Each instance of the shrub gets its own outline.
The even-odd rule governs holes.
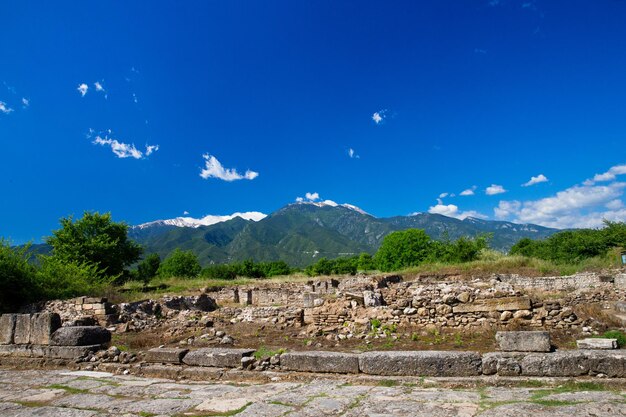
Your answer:
[[[141,281],[146,285],[157,275],[161,262],[160,255],[154,253],[147,256],[143,261],[138,264],[137,269],[137,279]]]
[[[63,261],[55,257],[42,256],[39,258],[41,266],[36,272],[35,277],[35,286],[39,295],[46,299],[63,299],[75,297],[81,295],[96,295],[102,293],[105,288],[112,283],[114,278],[103,276],[95,265],[86,263],[81,264]]]
[[[191,251],[182,251],[177,248],[170,254],[160,266],[158,270],[158,275],[163,278],[177,277],[182,278],[194,278],[200,273],[201,269],[197,256]]]
[[[34,283],[35,268],[29,262],[28,245],[21,248],[11,248],[7,241],[0,239],[0,312],[7,312],[14,311],[22,304],[33,300],[37,298],[36,289]]]
[[[619,348],[621,348],[626,347],[626,334],[623,332],[616,330],[611,330],[613,331],[608,331],[602,334],[600,337],[604,338],[613,339],[617,339],[617,343]]]
[[[205,267],[202,271],[200,276],[211,279],[218,279],[231,280],[236,278],[237,274],[235,269],[231,265],[225,264],[216,264]]]

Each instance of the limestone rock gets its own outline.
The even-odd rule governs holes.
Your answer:
[[[577,340],[577,347],[580,349],[594,349],[609,350],[618,348],[617,339],[597,338],[587,338],[585,339]]]
[[[0,344],[14,344],[14,335],[16,320],[16,315],[12,314],[4,314],[0,316]]]
[[[146,362],[161,363],[171,363],[178,364],[182,363],[182,359],[189,351],[188,349],[170,348],[154,348],[146,352],[145,359]]]
[[[564,352],[546,353],[531,353],[525,356],[521,361],[522,375],[527,376],[556,377],[572,377],[584,375],[589,372],[590,366],[588,357],[584,351],[562,351]]]
[[[506,331],[504,332],[497,332],[495,338],[501,351],[512,351],[535,352],[549,352],[551,348],[550,337],[549,333],[545,331]]]
[[[317,351],[309,351],[307,352],[289,352],[281,355],[280,360],[282,369],[291,371],[310,372],[359,373],[359,356],[355,354],[335,352]]]
[[[55,313],[44,312],[46,313],[39,313],[35,314],[31,317],[31,321],[30,344],[49,345],[51,336],[55,331],[61,327],[61,317]]]
[[[187,353],[183,359],[183,363],[194,366],[217,367],[226,367],[235,368],[241,366],[241,359],[246,356],[250,356],[254,353],[254,349],[238,349],[216,348],[204,348]]]
[[[15,314],[16,323],[15,321],[14,342],[16,344],[26,344],[30,343],[31,322],[31,318],[29,314]]]
[[[62,327],[55,331],[52,335],[50,342],[51,345],[62,346],[74,346],[101,345],[110,342],[111,338],[111,332],[103,327],[95,326],[77,326],[73,327]]]
[[[373,375],[426,376],[435,376],[439,377],[452,376],[474,376],[482,374],[482,363],[481,356],[475,352],[429,351],[384,351],[380,352],[367,352],[359,355],[359,367],[362,372]]]

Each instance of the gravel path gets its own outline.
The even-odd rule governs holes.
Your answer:
[[[235,384],[208,382],[177,381],[114,375],[102,372],[77,372],[41,370],[16,371],[0,369],[0,417],[25,416],[56,417],[129,416],[147,417],[154,416],[282,416],[369,416],[373,417],[394,416],[518,416],[522,417],[559,416],[611,416],[626,416],[626,390],[599,389],[593,384],[564,387],[456,389],[430,388],[413,384],[403,385],[395,381],[382,381],[378,386],[364,385],[337,380],[318,379],[307,383],[283,382],[260,384]]]

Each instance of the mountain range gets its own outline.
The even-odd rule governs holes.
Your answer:
[[[394,231],[415,228],[423,229],[432,239],[472,237],[487,233],[493,234],[489,245],[494,249],[506,251],[521,238],[543,239],[559,230],[531,224],[517,224],[509,222],[484,220],[470,217],[461,220],[437,214],[423,213],[385,218],[377,218],[354,206],[327,201],[323,202],[301,202],[290,204],[268,215],[258,212],[238,213],[228,216],[209,216],[199,219],[188,217],[155,221],[131,227],[128,236],[144,246],[146,253],[158,253],[163,259],[176,248],[194,251],[203,265],[252,259],[256,261],[282,260],[293,266],[305,266],[322,257],[332,258],[356,255],[363,252],[374,254],[385,236]]]

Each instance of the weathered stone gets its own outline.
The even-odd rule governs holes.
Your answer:
[[[178,364],[182,363],[182,359],[189,351],[188,349],[168,348],[155,348],[147,351],[145,357],[145,362],[160,363],[169,363]]]
[[[501,313],[500,318],[501,321],[506,321],[511,319],[513,315],[512,312],[508,311],[505,311]]]
[[[482,374],[482,361],[480,355],[475,352],[429,351],[390,351],[386,352],[367,352],[359,355],[359,366],[361,371],[368,374],[377,375],[422,376],[473,376]]]
[[[363,297],[364,305],[367,307],[374,307],[383,305],[383,299],[381,294],[376,292],[370,291],[363,291]]]
[[[583,351],[561,351],[563,352],[545,353],[531,353],[525,356],[521,361],[522,375],[526,376],[559,377],[572,377],[584,375],[589,373],[590,366],[587,354]]]
[[[462,304],[458,305],[453,308],[454,313],[482,312],[499,311],[530,310],[531,304],[529,297],[501,297],[503,298],[486,299],[476,300],[472,303]]]
[[[184,356],[183,363],[194,366],[223,367],[229,367],[233,368],[241,366],[241,358],[245,356],[250,356],[254,353],[254,349],[238,349],[216,348],[204,348],[195,351],[191,351]]]
[[[470,294],[467,292],[461,292],[457,297],[458,301],[462,303],[467,303],[470,299]]]
[[[51,345],[62,346],[74,346],[101,345],[110,342],[111,338],[111,332],[105,328],[97,326],[77,326],[73,327],[62,327],[55,331],[52,336],[50,342]]]
[[[518,310],[513,314],[513,318],[518,319],[530,319],[532,316],[532,312],[529,310]]]
[[[31,318],[29,314],[19,314],[15,315],[15,319],[16,317],[14,336],[14,344],[27,344],[30,342],[31,322]]]
[[[551,348],[549,332],[544,331],[509,331],[505,332],[497,332],[495,338],[501,351],[512,351],[535,352],[549,352]]]
[[[620,301],[615,303],[615,308],[618,312],[625,313],[626,313],[626,301]]]
[[[303,307],[306,308],[313,308],[314,306],[314,301],[317,296],[315,293],[308,292],[304,292],[302,295],[303,301]]]
[[[622,378],[626,377],[626,352],[621,350],[609,351],[597,351],[585,351],[589,365],[589,373],[592,375],[604,374],[608,377],[614,378],[615,377]]]
[[[0,344],[14,344],[14,335],[16,320],[15,314],[4,314],[0,316]]]
[[[0,345],[0,356],[27,357],[38,357],[60,359],[76,359],[85,357],[89,353],[97,351],[100,347],[100,345],[83,346],[56,346],[34,345],[28,345],[23,344],[19,345]]]
[[[577,347],[580,349],[601,349],[605,350],[616,349],[618,348],[617,339],[597,338],[587,338],[585,339],[577,340]]]
[[[499,376],[517,376],[521,374],[521,367],[519,361],[514,358],[510,357],[505,357],[500,359],[497,363],[496,367],[496,371]]]
[[[31,319],[30,344],[46,345],[50,344],[50,339],[52,334],[61,327],[61,317],[56,313],[52,313],[47,312],[43,313],[38,313],[33,315]]]
[[[307,352],[291,352],[282,354],[280,360],[282,369],[291,371],[310,372],[359,373],[359,356],[355,354],[334,352],[318,351],[309,351]]]
[[[626,274],[617,274],[614,278],[614,283],[615,287],[622,289],[626,289]]]

